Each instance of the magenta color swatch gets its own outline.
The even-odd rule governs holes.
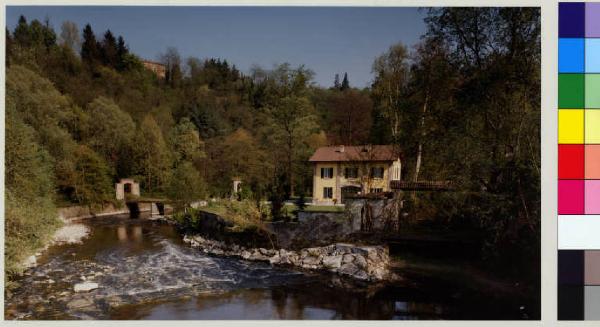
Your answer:
[[[585,37],[600,37],[600,3],[586,3],[585,14]]]
[[[584,180],[558,180],[558,214],[584,214],[584,186],[585,188]]]
[[[585,214],[600,214],[600,180],[585,180]]]

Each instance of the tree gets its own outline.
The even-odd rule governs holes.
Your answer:
[[[61,28],[60,40],[60,44],[67,47],[72,50],[80,49],[81,43],[80,35],[78,26],[74,22],[66,20],[62,23]]]
[[[80,145],[74,153],[75,172],[73,190],[74,197],[79,203],[86,204],[93,204],[102,203],[112,198],[112,185],[108,166],[104,160],[96,153],[91,149],[84,145]]]
[[[117,42],[111,31],[107,30],[104,35],[104,38],[101,44],[101,55],[103,63],[104,64],[116,69],[118,65],[119,60],[118,53],[118,49]]]
[[[98,42],[96,40],[95,35],[90,25],[91,24],[86,24],[86,25],[83,31],[83,41],[81,49],[81,55],[82,61],[86,62],[89,65],[95,65],[100,58],[100,50],[98,46]]]
[[[86,144],[99,153],[110,163],[111,167],[116,167],[121,159],[119,156],[124,150],[133,140],[135,133],[135,124],[129,114],[121,110],[111,99],[104,97],[99,97],[87,106],[87,112],[91,123],[86,129],[84,133],[84,140]],[[124,158],[124,160],[130,160],[130,158]]]
[[[203,150],[204,144],[200,138],[196,126],[187,118],[185,118],[171,130],[170,140],[171,146],[174,151],[176,164],[183,161],[194,162],[206,156]]]
[[[393,46],[385,53],[376,59],[373,65],[373,71],[376,75],[372,88],[375,106],[379,108],[379,112],[382,116],[388,122],[392,138],[397,141],[400,136],[400,129],[403,105],[406,93],[406,87],[408,83],[408,53],[404,45],[398,44]]]
[[[339,74],[336,73],[334,78],[334,82],[333,89],[337,90],[341,89],[341,86],[339,78]]]
[[[142,122],[138,129],[135,139],[135,150],[136,174],[143,176],[144,187],[150,192],[159,191],[163,191],[167,184],[170,176],[170,169],[172,166],[171,154],[164,139],[160,128],[153,117],[151,115],[147,115]]]
[[[183,162],[175,168],[174,172],[167,189],[167,193],[170,199],[176,202],[176,206],[180,208],[187,208],[191,203],[200,199],[205,195],[205,187],[203,179],[199,173],[190,162]]]
[[[344,75],[340,88],[340,90],[344,91],[345,90],[349,89],[350,87],[347,73],[344,73]]]
[[[329,113],[328,115],[327,128],[331,142],[335,144],[356,145],[364,144],[368,143],[369,134],[372,123],[372,112],[373,104],[368,94],[355,90],[348,90],[345,92],[332,94],[328,102]]]
[[[116,54],[117,58],[117,64],[116,68],[119,70],[124,70],[130,68],[130,65],[127,64],[129,54],[129,50],[125,43],[125,42],[122,36],[119,36],[117,42],[117,50]]]
[[[179,86],[181,82],[182,77],[181,66],[181,59],[179,53],[176,48],[172,47],[168,47],[165,53],[160,56],[161,62],[165,65],[166,69],[165,79],[170,86],[175,88]]]
[[[16,42],[22,46],[30,46],[31,44],[31,35],[29,26],[26,19],[22,14],[19,18],[17,25],[13,33],[14,38],[15,42]]]
[[[304,163],[308,158],[310,150],[306,141],[311,135],[318,132],[319,128],[316,117],[313,113],[314,109],[308,100],[303,97],[292,96],[281,99],[276,106],[269,108],[266,126],[275,157],[279,159],[277,165],[282,165],[281,169],[283,170],[286,177],[286,193],[288,197],[294,194],[295,176],[305,167]]]
[[[247,131],[240,128],[226,137],[217,139],[209,145],[209,158],[212,164],[208,167],[211,172],[210,177],[213,185],[215,185],[219,193],[225,194],[230,190],[231,182],[234,177],[241,178],[242,182],[250,188],[253,194],[259,195],[264,193],[270,177],[266,154],[261,150],[256,138]]]

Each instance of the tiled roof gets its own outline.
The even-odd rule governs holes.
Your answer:
[[[313,162],[332,162],[355,161],[392,161],[396,160],[400,157],[398,152],[394,150],[393,145],[366,145],[364,146],[331,146],[318,148],[308,161]]]

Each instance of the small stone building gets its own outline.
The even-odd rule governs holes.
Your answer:
[[[124,200],[127,195],[140,196],[140,190],[139,183],[135,182],[132,178],[124,178],[119,181],[120,182],[115,184],[116,200]]]

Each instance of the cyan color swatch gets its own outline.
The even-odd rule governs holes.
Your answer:
[[[587,40],[580,38],[561,38],[559,41],[559,73],[583,73],[585,70],[585,62],[587,65],[586,50]],[[596,58],[594,61],[597,61],[600,69],[600,58]],[[600,46],[600,42],[596,43]]]
[[[585,73],[600,73],[600,39],[593,38],[585,39]]]

